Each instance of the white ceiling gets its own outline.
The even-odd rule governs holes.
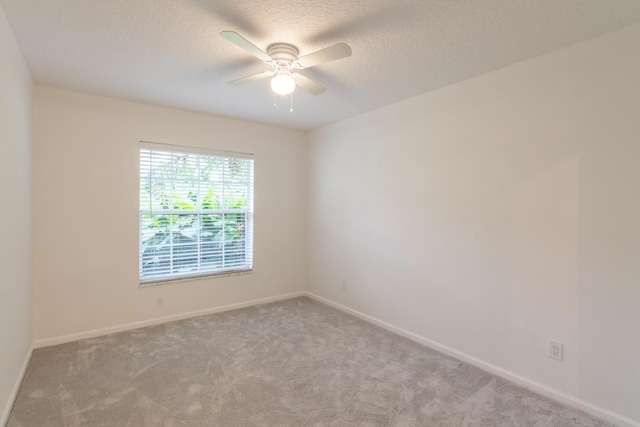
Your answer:
[[[640,22],[640,0],[268,0],[256,1],[210,0],[0,0],[0,4],[8,19],[36,82],[43,84],[304,130],[308,130],[432,90]],[[298,88],[294,94],[294,113],[289,113],[288,98],[279,98],[279,108],[272,109],[273,98],[268,79],[239,87],[229,86],[225,82],[270,69],[266,65],[218,35],[223,30],[237,31],[262,49],[275,42],[287,42],[298,46],[301,56],[341,41],[352,46],[353,56],[303,71],[328,89],[323,95],[313,96]]]

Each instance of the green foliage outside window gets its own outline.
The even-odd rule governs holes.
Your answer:
[[[140,280],[151,280],[158,276],[179,276],[241,268],[247,265],[247,247],[249,235],[252,161],[245,159],[220,157],[189,153],[180,153],[141,149],[140,189],[141,253]]]

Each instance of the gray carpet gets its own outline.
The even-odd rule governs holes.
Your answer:
[[[584,413],[532,393],[504,380],[307,298],[289,300],[156,326],[35,350],[8,423],[8,427],[83,426],[504,426],[611,426]]]

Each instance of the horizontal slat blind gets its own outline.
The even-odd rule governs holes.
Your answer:
[[[163,147],[151,148],[146,143],[140,150],[140,282],[150,282],[252,269],[253,237],[253,159],[197,153],[192,150],[177,151]]]

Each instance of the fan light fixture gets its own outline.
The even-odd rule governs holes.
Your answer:
[[[324,87],[298,71],[343,58],[351,56],[353,51],[346,43],[338,43],[298,58],[299,51],[296,46],[286,43],[275,43],[270,45],[265,52],[239,34],[233,31],[222,31],[219,35],[272,67],[272,69],[231,81],[228,83],[237,86],[271,77],[271,87],[274,93],[280,95],[291,95],[297,86],[314,95],[319,95],[326,91]]]
[[[271,87],[273,91],[277,94],[282,95],[287,95],[291,94],[294,90],[296,85],[294,80],[291,75],[284,73],[278,73],[271,81]]]

